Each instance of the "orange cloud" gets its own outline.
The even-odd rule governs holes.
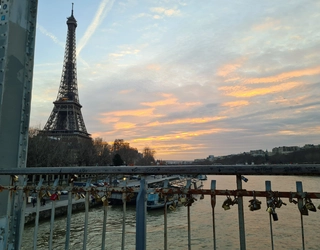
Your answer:
[[[164,144],[160,144],[154,143],[152,146],[152,148],[156,151],[156,155],[161,154],[161,156],[174,155],[178,152],[180,154],[187,154],[191,151],[200,150],[204,148],[203,144],[197,144],[177,143],[173,143],[171,142],[170,144],[166,143]],[[135,144],[142,148],[146,145],[142,143],[140,144]]]
[[[266,95],[267,94],[281,92],[290,90],[299,86],[303,84],[300,82],[287,82],[289,83],[285,83],[278,85],[273,86],[266,88],[262,88],[250,89],[244,86],[228,86],[220,87],[219,90],[221,90],[225,92],[224,94],[228,96],[241,97],[250,97],[262,95]]]
[[[117,111],[105,113],[102,113],[98,119],[101,123],[106,124],[115,123],[119,121],[120,119],[120,117],[129,117],[127,116],[134,117],[161,117],[164,115],[157,115],[153,113],[154,109],[155,108],[149,108],[151,109],[147,109],[129,110]]]
[[[220,76],[225,77],[229,75],[231,73],[237,70],[241,65],[242,64],[236,63],[234,64],[228,64],[221,67],[217,70],[217,75]]]
[[[115,117],[128,116],[141,117],[150,116],[154,116],[153,111],[155,110],[152,108],[148,109],[144,109],[132,110],[127,110],[117,111],[105,113],[101,114],[104,116],[117,116]]]
[[[190,132],[184,132],[172,134],[163,135],[159,136],[154,136],[143,138],[138,138],[131,141],[134,142],[138,142],[157,141],[170,141],[180,139],[185,139],[193,137],[196,137],[208,134],[213,134],[221,132],[238,131],[239,131],[239,129],[229,130],[231,129],[219,128],[214,128],[212,129],[205,130],[201,130]]]
[[[160,126],[167,125],[182,124],[186,123],[189,124],[193,124],[206,123],[217,120],[221,120],[227,118],[224,116],[220,116],[222,117],[214,117],[196,118],[192,118],[180,119],[172,121],[166,122],[156,122],[150,123],[145,126],[149,127]]]
[[[246,106],[249,105],[249,102],[245,100],[239,100],[241,101],[228,102],[222,103],[221,106],[233,108],[236,107]]]
[[[171,94],[162,93],[164,94],[160,94],[164,97],[168,99],[158,101],[150,102],[145,102],[139,103],[142,105],[151,107],[155,107],[171,105],[190,106],[195,106],[203,104],[200,102],[193,102],[179,103],[177,98],[173,97],[173,95]]]
[[[153,107],[161,106],[172,105],[177,104],[177,99],[175,98],[171,98],[169,99],[163,100],[152,102],[144,102],[140,104],[143,105]]]
[[[114,126],[114,129],[118,130],[127,129],[131,129],[136,127],[136,124],[127,122],[118,122],[120,123],[116,123]]]
[[[244,81],[245,84],[251,84],[270,83],[275,83],[285,81],[292,78],[295,78],[303,76],[315,75],[320,74],[320,67],[314,67],[316,68],[305,69],[288,72],[282,73],[278,75],[262,78],[250,78]]]

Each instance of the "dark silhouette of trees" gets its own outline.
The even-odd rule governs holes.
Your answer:
[[[48,167],[71,166],[91,166],[96,165],[100,166],[115,165],[136,165],[143,158],[147,165],[154,161],[153,154],[154,156],[154,150],[145,150],[144,158],[140,152],[139,154],[138,149],[130,147],[129,143],[124,141],[123,139],[116,139],[112,145],[109,144],[101,138],[96,138],[93,140],[78,140],[75,138],[68,138],[70,139],[47,137],[39,133],[40,129],[38,128],[29,128],[29,139],[27,163],[27,167]]]
[[[120,166],[124,164],[124,162],[119,154],[117,154],[119,153],[115,154],[112,160],[113,161],[113,165],[116,166]]]
[[[259,164],[296,164],[294,163],[301,164],[320,164],[320,148],[315,147],[313,148],[309,148],[305,149],[303,148],[297,151],[291,153],[285,154],[279,154],[270,155],[266,154],[265,156],[253,156],[248,153],[246,153],[235,155],[226,156],[223,158],[216,159],[213,163],[220,163],[225,165],[244,164],[252,164],[250,163]]]
[[[119,154],[124,162],[125,165],[135,165],[139,157],[139,153],[137,149],[135,148],[130,147],[129,143],[124,141],[123,139],[116,139],[113,144],[112,149],[112,155],[114,156],[117,154]]]
[[[138,165],[146,166],[149,165],[154,165],[155,163],[155,161],[154,156],[156,152],[152,148],[148,147],[145,147],[143,150],[143,151],[142,155],[138,161]]]
[[[99,138],[95,138],[93,144],[94,142],[94,147],[96,151],[95,159],[94,160],[96,164],[96,165],[103,166],[111,165],[112,164],[111,147],[107,142],[103,141],[103,139],[98,137]]]

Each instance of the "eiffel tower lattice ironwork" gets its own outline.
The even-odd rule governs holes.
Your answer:
[[[49,136],[58,137],[74,137],[91,138],[89,133],[87,131],[81,111],[82,107],[79,102],[77,80],[76,55],[76,32],[77,22],[73,14],[73,5],[72,7],[71,16],[67,20],[68,31],[67,35],[63,68],[62,73],[61,81],[56,101],[54,101],[54,107],[48,120],[41,133]]]

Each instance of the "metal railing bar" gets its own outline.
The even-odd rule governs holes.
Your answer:
[[[216,240],[215,223],[215,209],[216,201],[216,197],[214,193],[215,193],[216,185],[216,180],[212,180],[211,183],[211,199],[212,215],[212,219],[213,235],[213,249],[216,250]]]
[[[49,246],[49,250],[52,250],[53,232],[54,227],[55,211],[56,204],[56,200],[55,198],[52,202],[51,216],[50,229]],[[58,186],[59,179],[57,179],[54,181],[53,188],[54,186],[53,191],[57,190],[56,189],[57,184]],[[55,195],[57,195],[56,193]]]
[[[122,229],[122,239],[121,250],[124,250],[125,248],[125,237],[126,229],[125,225],[126,221],[126,207],[127,193],[125,189],[125,193],[124,191],[122,195],[123,208],[123,212]],[[126,186],[125,184],[125,188],[126,190]]]
[[[273,165],[185,165],[163,166],[123,166],[119,167],[109,166],[94,166],[86,167],[82,166],[76,167],[50,167],[52,168],[44,167],[38,168],[32,167],[28,168],[6,169],[0,169],[0,175],[9,175],[13,174],[17,175],[36,174],[80,174],[82,175],[87,174],[145,174],[143,175],[153,174],[157,175],[164,174],[178,175],[189,174],[228,175],[293,175],[320,176],[320,164],[275,164]]]
[[[88,225],[89,209],[89,200],[90,196],[89,191],[86,191],[85,198],[85,213],[84,230],[83,246],[83,250],[86,250],[87,241],[88,229]],[[88,188],[90,186],[91,182],[90,178],[86,183],[86,187]]]
[[[18,191],[16,195],[18,195],[18,199],[22,198],[22,207],[20,211],[16,213],[17,218],[20,223],[18,224],[19,228],[18,234],[17,236],[18,240],[16,240],[16,245],[19,250],[21,248],[22,240],[22,234],[24,230],[25,220],[25,216],[26,206],[28,198],[28,192],[23,193],[23,191]],[[24,176],[23,183],[23,184],[25,187],[27,183],[27,179],[26,176]]]
[[[245,228],[244,212],[243,207],[243,197],[238,195],[238,211],[239,229],[240,247],[241,250],[245,250],[246,248]],[[238,190],[242,190],[242,179],[241,175],[237,174],[236,177],[237,188]]]
[[[168,236],[167,233],[167,195],[164,195],[164,250],[167,250],[167,246],[168,242],[167,237]],[[165,179],[163,186],[165,188],[167,188],[169,184],[169,180],[167,179]],[[174,203],[173,205],[175,205]]]
[[[107,216],[107,210],[108,200],[104,200],[103,203],[103,217],[102,234],[102,243],[101,250],[105,250],[105,244],[106,236],[106,232]]]
[[[304,197],[300,198],[298,198],[298,207],[300,211],[301,227],[301,233],[302,245],[302,249],[305,250],[304,232],[303,213],[302,215],[303,203],[303,199]],[[302,193],[303,191],[302,182],[298,181],[296,183],[296,188],[297,192]]]
[[[188,231],[188,250],[191,250],[191,229],[190,214],[190,206],[187,206],[187,215]]]
[[[146,250],[146,199],[146,190],[147,184],[145,178],[143,177],[140,181],[140,191],[138,194],[136,201],[136,250]]]
[[[71,225],[72,207],[72,192],[68,192],[68,207],[67,214],[66,231],[66,237],[65,246],[65,250],[69,250],[70,242],[70,231]],[[69,184],[70,188],[71,186],[72,188],[73,184],[71,181]]]
[[[40,189],[41,187],[43,182],[43,178],[41,178],[35,190],[36,190],[37,196],[36,211],[35,226],[34,231],[33,248],[35,250],[37,249],[37,241],[38,235],[39,221],[40,199],[41,199],[40,194],[41,196]]]
[[[164,250],[167,250],[167,197],[165,194],[164,199],[164,205],[165,203],[164,208]]]
[[[188,205],[187,208],[187,216],[188,232],[188,250],[191,250],[191,224],[190,209],[190,205]],[[191,180],[187,180],[187,183],[185,189],[188,190],[190,189],[191,185]]]
[[[270,229],[271,245],[272,250],[274,250],[273,234],[272,220],[271,217],[272,216],[270,212],[269,215],[269,219]],[[271,193],[272,192],[271,189],[272,191],[271,186],[271,181],[266,181],[265,183],[266,191]],[[266,197],[266,202],[268,201],[268,197]]]

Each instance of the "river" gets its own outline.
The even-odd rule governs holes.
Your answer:
[[[300,214],[296,204],[290,203],[286,197],[282,199],[287,205],[276,210],[279,220],[273,223],[274,249],[302,249]],[[244,209],[246,236],[246,249],[271,249],[269,218],[266,208],[266,200],[262,197],[257,197],[262,203],[262,209],[255,211],[250,211],[248,207],[250,197],[244,197]],[[210,201],[210,197],[206,196],[203,200],[196,201],[191,207],[191,246],[193,250],[213,249],[212,230],[212,213]],[[218,196],[215,210],[216,230],[216,241],[217,249],[240,249],[239,245],[238,217],[237,205],[232,206],[230,210],[225,211],[221,206],[226,197]],[[320,177],[274,176],[245,176],[250,180],[246,183],[243,182],[243,189],[252,190],[265,190],[265,180],[271,181],[273,191],[296,191],[296,181],[302,181],[304,192],[320,192]],[[168,249],[177,250],[183,250],[188,249],[187,207],[182,206],[173,211],[168,211]],[[122,206],[109,206],[107,220],[106,249],[114,250],[121,249],[122,219]],[[157,250],[164,249],[163,224],[163,210],[147,211],[147,249]],[[89,216],[89,225],[87,245],[88,250],[101,249],[101,239],[103,216],[102,207],[90,209]],[[305,245],[306,249],[320,249],[318,238],[320,231],[320,209],[316,212],[309,212],[309,216],[303,216],[304,223]],[[71,250],[77,250],[82,249],[84,222],[84,212],[72,214],[71,231]],[[127,206],[126,223],[126,244],[125,249],[135,249],[135,206]],[[66,222],[65,216],[55,219],[53,239],[53,249],[64,249]],[[212,179],[217,180],[216,189],[236,190],[236,181],[234,176],[208,176],[208,180],[203,182],[204,188],[209,189]],[[50,233],[50,221],[40,222],[38,237],[38,249],[48,249],[48,241]],[[32,249],[33,239],[33,225],[26,225],[24,232],[22,249],[27,250]],[[320,200],[313,200],[316,207],[320,204]]]

